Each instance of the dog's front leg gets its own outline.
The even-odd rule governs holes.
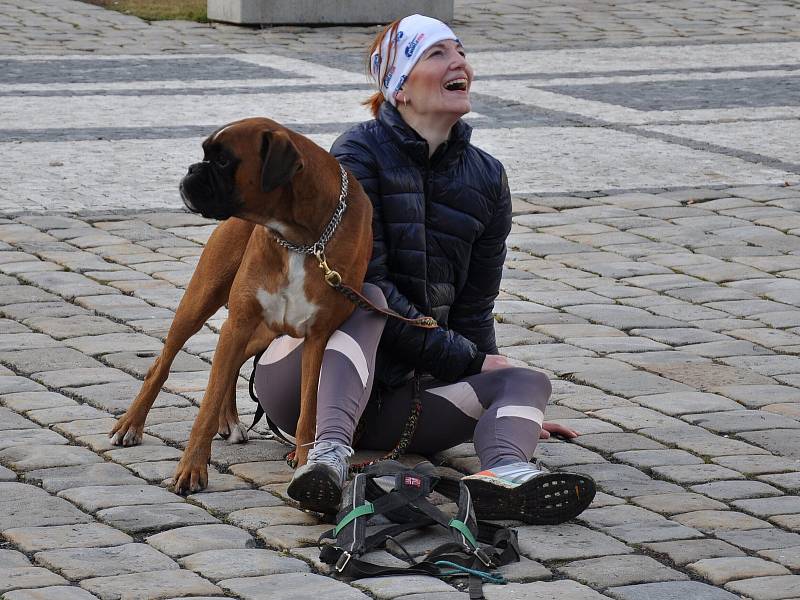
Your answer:
[[[213,361],[207,389],[191,432],[188,444],[174,474],[174,488],[177,493],[189,493],[199,491],[207,485],[207,467],[210,457],[212,439],[219,428],[219,416],[230,393],[234,388],[239,369],[244,359],[245,348],[257,323],[229,318],[223,326]]]
[[[317,401],[317,391],[323,356],[328,336],[306,336],[302,352],[301,383],[301,399],[300,414],[295,435],[297,444],[295,456],[296,466],[301,466],[306,463],[310,445],[315,441],[316,431]]]

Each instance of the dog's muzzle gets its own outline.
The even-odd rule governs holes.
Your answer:
[[[233,192],[227,193],[219,189],[220,185],[215,182],[208,163],[204,161],[190,166],[187,173],[182,179],[179,185],[180,194],[184,204],[191,212],[198,213],[207,218],[224,220],[234,215],[239,205],[233,198]]]

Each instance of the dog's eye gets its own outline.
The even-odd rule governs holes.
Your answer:
[[[228,167],[229,163],[229,159],[224,156],[218,156],[214,161],[216,165],[222,168]]]

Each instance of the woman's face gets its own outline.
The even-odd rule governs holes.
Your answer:
[[[434,45],[427,50],[413,68],[397,99],[398,106],[403,105],[404,96],[408,101],[407,108],[421,116],[431,117],[438,115],[451,119],[456,119],[471,111],[469,91],[473,77],[473,71],[466,59],[463,47],[454,40],[445,40]]]

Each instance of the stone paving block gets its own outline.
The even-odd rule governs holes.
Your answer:
[[[0,362],[10,365],[16,372],[28,375],[37,372],[78,368],[95,368],[102,367],[102,364],[78,351],[71,348],[61,347],[0,352]]]
[[[71,438],[82,438],[88,436],[103,434],[107,434],[116,423],[117,419],[110,417],[95,419],[80,419],[69,422],[63,422],[52,425],[52,429]]]
[[[593,450],[605,453],[614,453],[635,450],[649,450],[664,449],[663,445],[646,437],[633,433],[599,433],[582,435],[574,439],[573,443],[580,445]]]
[[[29,559],[21,552],[9,549],[0,549],[0,569],[14,568],[19,567],[28,567],[32,565]]]
[[[37,424],[7,408],[0,407],[0,430],[13,430],[37,428]]]
[[[695,581],[683,581],[679,582],[670,582],[652,583],[612,588],[605,592],[610,596],[619,600],[684,600],[688,598],[695,600],[740,600],[740,597],[713,586]]]
[[[777,455],[795,458],[800,458],[800,437],[795,429],[772,429],[774,430],[743,432],[737,435],[742,438],[764,448]]]
[[[72,488],[59,492],[58,496],[69,500],[84,510],[93,513],[106,508],[133,505],[174,503],[182,500],[182,498],[159,487],[146,485],[112,485],[110,486],[88,486]]]
[[[61,317],[79,314],[88,314],[87,310],[64,301],[56,296],[52,296],[49,301],[28,301],[0,306],[0,314],[21,321],[37,316],[46,316]]]
[[[0,351],[26,350],[31,349],[50,348],[59,346],[60,344],[48,336],[40,333],[14,333],[4,334],[0,340]]]
[[[198,507],[185,503],[170,503],[168,504],[134,505],[118,506],[102,510],[97,513],[97,518],[121,530],[134,534],[172,528],[217,523],[217,519]]]
[[[47,390],[41,385],[25,377],[13,375],[5,375],[0,377],[0,393],[5,399],[5,395],[27,392],[46,392]]]
[[[34,527],[23,527],[7,529],[3,532],[4,537],[26,552],[30,553],[45,550],[65,548],[93,548],[111,546],[116,546],[133,542],[132,538],[126,534],[106,525],[98,523],[88,523],[82,524]]]
[[[573,600],[603,600],[609,597],[597,592],[588,587],[573,581],[563,580],[550,582],[514,583],[501,586],[488,585],[484,586],[484,593],[487,600],[560,600],[566,598]]]
[[[715,533],[716,537],[747,550],[754,551],[787,548],[800,545],[800,534],[787,532],[774,528],[767,529],[720,531]]]
[[[602,533],[594,531],[582,526],[570,524],[564,524],[557,526],[524,526],[517,529],[521,552],[529,558],[543,561],[556,560],[572,560],[617,554],[629,554],[634,551],[624,544]]]
[[[124,465],[150,461],[159,461],[180,459],[182,453],[180,450],[152,441],[148,444],[147,435],[142,446],[122,447],[105,452],[104,455],[113,461]]]
[[[13,567],[0,569],[0,593],[23,588],[33,588],[51,586],[56,586],[69,583],[64,578],[41,567]]]
[[[758,447],[711,433],[699,427],[688,425],[684,427],[666,428],[668,427],[641,429],[640,433],[663,443],[676,446],[680,448],[699,455],[712,457],[721,456],[758,454]]]
[[[92,593],[102,600],[158,600],[178,595],[182,596],[189,595],[193,596],[208,595],[214,596],[221,595],[222,591],[215,585],[187,570],[150,571],[145,578],[140,574],[132,574],[86,579],[81,582],[80,586]]]
[[[789,492],[795,493],[800,492],[800,472],[787,473],[766,475],[759,476],[758,479],[781,488]]]
[[[758,552],[759,555],[792,569],[796,570],[800,569],[800,546],[797,547],[773,550],[763,550]]]
[[[192,502],[200,505],[207,510],[217,513],[226,514],[239,510],[248,508],[276,506],[282,505],[284,503],[270,493],[259,490],[243,489],[225,492],[209,493],[202,493],[190,495],[187,499]]]
[[[310,570],[307,564],[301,560],[285,556],[272,550],[256,549],[226,549],[224,550],[210,550],[199,552],[183,558],[178,562],[185,568],[191,570],[212,581],[217,581],[224,579],[270,575],[282,573],[309,572]]]
[[[108,333],[70,338],[64,341],[65,344],[86,354],[94,356],[116,352],[121,348],[134,352],[161,352],[162,343],[158,340],[144,334],[134,333]]]
[[[57,598],[59,600],[96,600],[95,596],[79,588],[71,586],[50,586],[34,589],[19,590],[8,592],[3,596],[4,600],[52,600]]]
[[[688,526],[696,528],[704,532],[717,534],[721,531],[736,530],[756,530],[770,526],[767,522],[739,512],[726,510],[699,510],[676,515],[672,517],[675,521]]]
[[[0,466],[0,482],[11,481],[15,481],[17,477],[16,473],[5,467]]]
[[[736,433],[746,431],[783,428],[783,429],[800,428],[800,421],[795,421],[779,415],[774,415],[760,410],[739,410],[737,411],[727,411],[720,413],[709,413],[701,415],[686,415],[682,418],[691,423],[719,433]]]
[[[370,597],[360,591],[341,582],[319,575],[311,573],[285,573],[266,576],[228,579],[217,583],[220,587],[246,600],[305,600],[310,597],[329,597],[344,600],[366,600]]]
[[[758,577],[751,579],[745,579],[731,582],[725,585],[725,589],[751,598],[754,600],[779,600],[796,598],[800,592],[800,575],[781,575],[783,576],[762,577]]]
[[[646,543],[642,546],[652,552],[666,555],[672,562],[681,567],[699,560],[714,558],[731,557],[744,557],[745,553],[738,548],[721,540],[711,539],[693,539],[691,540],[683,540],[652,543]]]
[[[260,486],[275,483],[284,483],[291,480],[294,470],[287,465],[285,461],[261,461],[257,462],[230,465],[229,470],[235,475]]]
[[[684,580],[689,579],[686,575],[668,567],[649,557],[638,555],[623,555],[590,559],[572,562],[557,568],[557,570],[570,578],[599,589],[638,583],[646,583],[659,581]]]
[[[38,564],[58,572],[70,580],[77,581],[92,577],[99,577],[175,569],[179,569],[179,565],[171,559],[146,544],[131,543],[119,546],[100,548],[80,548],[58,549],[39,552],[33,557]]]
[[[46,468],[66,466],[85,465],[102,462],[101,458],[86,448],[64,445],[17,445],[0,451],[0,461],[14,470],[22,472]]]
[[[393,576],[357,579],[351,583],[355,588],[367,591],[372,596],[379,599],[391,599],[410,594],[429,594],[452,592],[454,591],[452,587],[443,581],[434,577],[418,575],[409,575],[407,576]]]
[[[255,531],[263,527],[274,525],[314,525],[318,523],[317,518],[308,513],[289,506],[269,506],[244,509],[232,512],[226,517],[231,523],[251,531]]]
[[[633,497],[630,502],[660,514],[671,515],[692,511],[711,510],[722,510],[726,509],[726,505],[721,502],[706,497],[700,494],[693,493],[677,492],[679,493],[659,494]]]
[[[702,464],[698,465],[682,465],[653,467],[652,472],[657,476],[672,481],[682,485],[697,484],[709,481],[719,480],[744,479],[741,474],[733,470],[714,464]]]
[[[639,470],[629,466],[606,463],[575,465],[570,470],[588,475],[594,478],[599,488],[606,493],[625,498],[650,494],[684,492],[683,488],[671,483],[651,479]]]
[[[792,514],[800,513],[800,496],[781,496],[772,498],[749,499],[737,500],[731,503],[733,506],[748,513],[762,517],[768,517],[777,515]]]
[[[564,467],[568,465],[583,464],[606,462],[602,456],[596,453],[571,443],[551,442],[539,444],[536,449],[535,457],[537,461],[551,469]]]
[[[330,525],[326,524],[317,524],[313,525],[277,525],[265,527],[257,530],[256,535],[269,547],[276,548],[282,550],[288,550],[300,547],[312,546],[316,547],[319,536],[330,529]]]
[[[112,416],[107,413],[90,406],[84,405],[74,405],[28,411],[26,414],[30,419],[41,425],[47,426],[77,420],[85,420],[105,418]]]
[[[66,394],[78,398],[84,402],[113,414],[120,415],[126,411],[138,393],[142,384],[137,380],[131,380],[79,387],[69,387],[62,390]],[[191,402],[179,396],[161,391],[157,396],[154,405],[156,407],[176,406],[181,407],[189,406]]]
[[[0,300],[0,305],[7,305],[36,302],[58,301],[60,298],[37,287],[28,285],[8,285],[3,287],[3,294]]]
[[[20,412],[65,406],[76,406],[78,403],[73,400],[55,392],[21,392],[12,394],[4,395],[0,401],[8,407],[15,411]]]
[[[758,498],[782,495],[781,491],[765,483],[757,481],[747,481],[733,480],[731,481],[717,481],[706,484],[692,486],[691,489],[699,494],[703,494],[712,498],[723,501],[727,501],[750,498]]]
[[[212,462],[218,466],[226,468],[233,464],[252,462],[284,460],[286,452],[286,446],[274,440],[260,439],[252,439],[246,444],[240,444],[232,445],[223,440],[214,439],[212,443]]]
[[[25,473],[25,482],[37,482],[47,491],[54,494],[70,488],[84,487],[88,485],[94,486],[141,485],[143,482],[122,466],[105,462],[100,462],[95,464],[32,470]]]
[[[255,541],[248,533],[237,527],[221,524],[180,527],[148,536],[145,541],[150,545],[173,558],[177,558],[200,552],[215,550],[226,550],[252,548],[255,546]]]
[[[800,533],[800,515],[796,514],[789,514],[785,515],[777,515],[769,518],[768,520],[772,523],[778,526],[791,531]]]
[[[657,449],[655,450],[638,450],[619,452],[613,455],[614,460],[636,467],[643,470],[656,466],[675,465],[693,465],[702,464],[703,460],[694,455],[682,450],[672,449]]]
[[[641,407],[617,407],[590,412],[591,415],[601,419],[610,421],[627,429],[636,430],[647,427],[678,426],[682,424],[679,420],[649,409]]]
[[[57,317],[39,316],[26,319],[26,324],[30,327],[44,333],[57,340],[62,340],[79,336],[126,332],[130,331],[129,327],[100,316],[79,314],[63,317]]]
[[[0,448],[5,449],[16,447],[42,446],[47,445],[53,446],[58,445],[66,445],[68,440],[55,432],[50,430],[37,428],[35,429],[24,429],[0,431]]]
[[[675,392],[685,393],[694,391],[691,387],[653,374],[641,371],[627,372],[625,377],[620,377],[618,372],[616,373],[597,371],[579,371],[572,374],[572,380],[581,383],[599,388],[609,393],[627,398],[655,394]]]
[[[713,462],[736,470],[748,476],[770,473],[783,473],[789,471],[800,470],[800,459],[796,459],[765,454],[759,455],[728,456],[713,458]]]
[[[773,562],[753,557],[726,557],[724,558],[715,558],[703,559],[687,565],[687,569],[716,585],[722,585],[732,580],[747,579],[757,577],[787,575],[791,574],[789,570]]]
[[[664,520],[663,516],[636,506],[623,504],[601,508],[590,508],[579,515],[576,519],[592,527],[608,527],[615,526],[627,523],[642,523],[652,521],[659,521]]]

